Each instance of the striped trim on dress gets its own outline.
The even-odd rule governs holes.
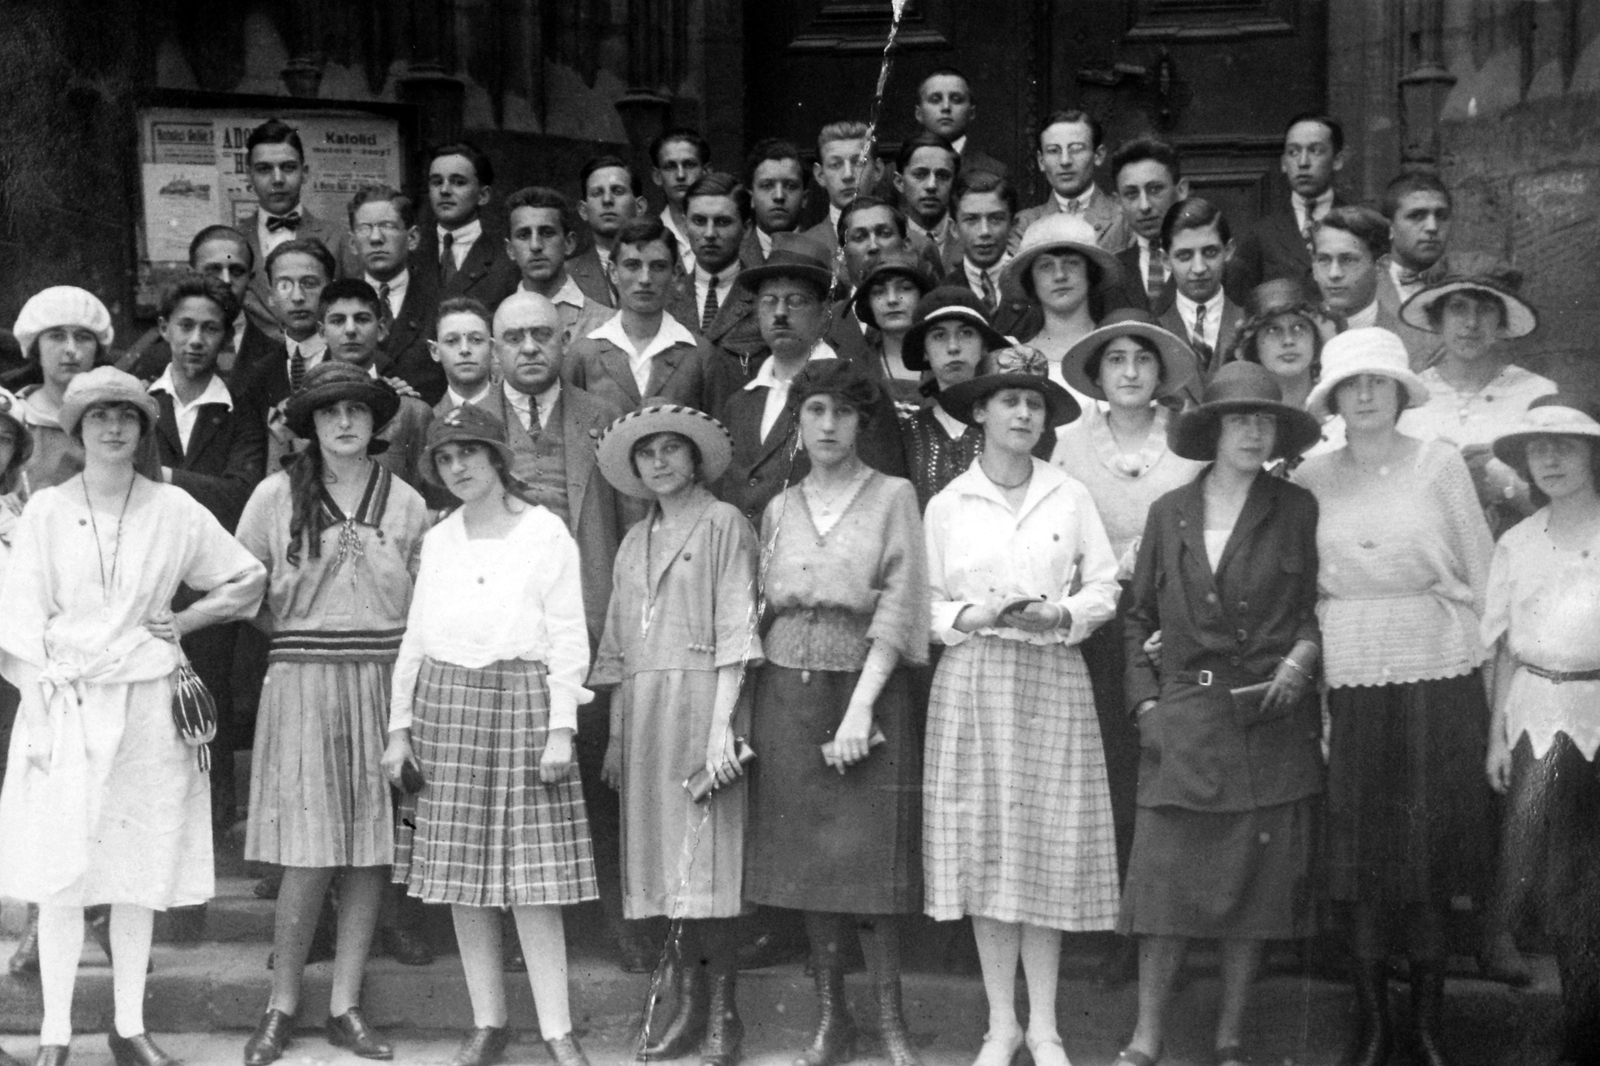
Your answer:
[[[379,630],[283,630],[272,635],[269,650],[269,662],[292,661],[303,662],[374,661],[392,662],[396,659],[405,627]]]

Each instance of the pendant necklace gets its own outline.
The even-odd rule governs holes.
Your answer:
[[[86,481],[82,481],[87,511],[96,546],[102,589],[103,602],[100,613],[103,620],[110,621],[113,616],[110,591],[115,587],[120,556],[120,545],[123,527],[123,523],[137,476],[130,481],[117,521],[112,562],[108,578],[94,507],[90,499]]]

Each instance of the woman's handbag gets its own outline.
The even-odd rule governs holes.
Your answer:
[[[209,742],[215,738],[218,725],[218,715],[214,699],[179,646],[177,650],[178,662],[172,677],[172,715],[179,735],[187,745],[198,749],[197,760],[201,773],[209,772],[210,766]]]

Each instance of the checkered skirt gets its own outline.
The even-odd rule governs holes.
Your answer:
[[[413,709],[412,744],[428,784],[401,806],[393,879],[423,901],[485,907],[571,904],[598,898],[592,846],[577,770],[567,780],[551,786],[539,782],[538,769],[548,731],[548,705],[544,665],[524,660],[504,660],[482,668],[468,668],[428,658],[420,669]]]
[[[945,650],[935,674],[928,712],[923,807],[923,842],[927,915],[942,921],[972,915],[1076,932],[1113,929],[1118,911],[1117,858],[1107,775],[1089,676],[1078,648],[1057,644],[1039,645],[992,636],[977,636]]]

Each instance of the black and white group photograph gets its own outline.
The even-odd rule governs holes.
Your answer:
[[[1600,1066],[1600,0],[5,0],[0,29],[0,1066],[1099,1066]]]

